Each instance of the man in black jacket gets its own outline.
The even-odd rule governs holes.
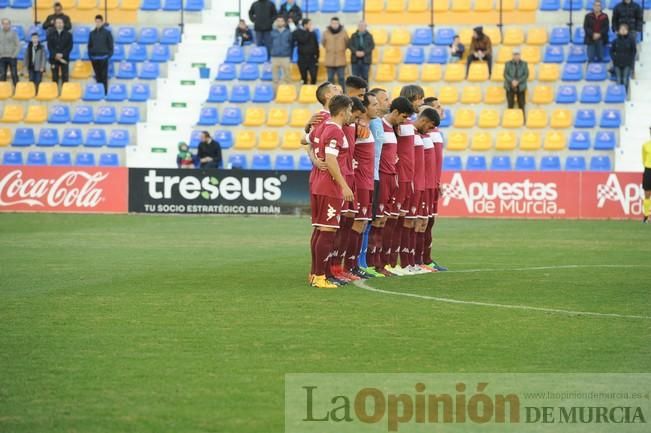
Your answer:
[[[208,131],[202,131],[197,155],[199,159],[201,168],[220,168],[222,164],[222,157],[221,148],[218,142],[215,141],[210,135]]]
[[[293,30],[294,27],[299,25],[302,19],[302,12],[300,7],[296,4],[295,0],[288,0],[280,6],[279,15],[283,16],[288,24],[289,28]]]
[[[88,42],[88,52],[95,74],[96,82],[104,86],[105,94],[108,92],[108,71],[109,63],[114,51],[114,44],[112,34],[106,27],[102,15],[96,15],[95,20],[95,28],[90,32]]]
[[[628,26],[625,24],[620,24],[618,35],[612,43],[611,48],[611,54],[617,83],[625,86],[627,94],[629,89],[629,82],[635,61],[636,53],[636,41],[630,37]]]
[[[617,4],[613,10],[612,19],[612,28],[614,32],[618,32],[621,24],[627,24],[629,32],[629,37],[636,41],[637,33],[642,31],[643,19],[643,12],[641,7],[632,0],[623,0],[618,4]]]
[[[63,18],[59,17],[55,19],[55,29],[49,32],[47,38],[47,43],[49,54],[49,63],[51,64],[53,81],[58,83],[60,78],[62,84],[68,82],[69,68],[69,59],[70,53],[73,47],[73,41],[71,33],[64,29],[64,23]]]
[[[595,1],[593,7],[593,11],[587,14],[584,19],[584,24],[585,38],[584,42],[587,46],[588,58],[588,62],[603,62],[604,48],[608,43],[609,21],[608,15],[602,12],[601,1]]]
[[[270,0],[256,0],[251,6],[249,12],[249,18],[254,24],[254,28],[256,35],[256,42],[257,46],[264,46],[267,48],[268,58],[271,59],[271,44],[272,46],[271,32],[275,21],[278,15],[274,2]]]
[[[318,41],[316,35],[313,31],[313,25],[311,19],[303,19],[301,28],[296,29],[293,33],[293,40],[298,48],[298,66],[303,84],[316,84],[319,55],[320,54]],[[311,78],[308,81],[308,72]]]
[[[368,82],[369,78],[369,70],[372,63],[372,53],[375,47],[373,36],[367,31],[367,24],[363,21],[361,21],[358,26],[358,30],[351,36],[349,43],[349,47],[351,54],[352,75],[360,77]]]
[[[70,18],[63,13],[63,9],[61,3],[57,2],[54,5],[54,13],[49,15],[43,23],[42,28],[47,32],[55,30],[55,21],[57,17],[63,19],[64,25],[64,30],[70,31],[72,27]]]

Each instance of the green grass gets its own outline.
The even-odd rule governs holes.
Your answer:
[[[651,364],[651,320],[588,317],[445,303],[369,292],[352,286],[327,292],[307,287],[309,228],[307,219],[278,218],[43,215],[0,215],[0,432],[84,432],[282,432],[285,372],[647,372]],[[638,223],[624,222],[441,220],[436,233],[436,257],[453,270],[596,264],[639,266],[441,274],[370,281],[375,288],[458,299],[586,311],[651,316],[649,228]]]

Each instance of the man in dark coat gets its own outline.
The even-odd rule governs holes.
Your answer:
[[[88,52],[95,74],[96,82],[104,85],[105,95],[108,91],[108,73],[109,61],[113,54],[114,48],[113,38],[111,33],[106,27],[102,15],[97,15],[95,18],[96,27],[90,33],[88,43]]]
[[[593,11],[587,14],[584,19],[585,43],[587,45],[588,59],[589,62],[602,62],[604,55],[604,47],[608,44],[609,22],[608,15],[602,12],[602,7],[600,1],[595,1],[593,7]]]
[[[55,21],[57,17],[63,19],[64,25],[64,29],[68,31],[72,29],[71,21],[69,17],[63,13],[63,8],[60,2],[56,2],[54,5],[54,13],[49,15],[43,23],[42,28],[47,32],[55,30]]]
[[[49,32],[47,38],[47,43],[49,54],[49,63],[51,64],[53,81],[64,83],[68,82],[69,72],[69,59],[70,53],[73,47],[73,38],[69,31],[65,30],[63,18],[59,17],[55,19],[55,29]]]
[[[197,155],[200,163],[200,168],[220,168],[222,164],[222,157],[221,148],[218,142],[215,141],[210,135],[208,131],[202,131]]]
[[[249,18],[254,24],[254,28],[256,35],[256,42],[257,46],[265,46],[270,60],[271,57],[271,48],[272,44],[271,33],[274,23],[278,15],[274,2],[270,0],[256,0],[251,6],[249,12]]]
[[[303,19],[301,28],[296,29],[293,33],[293,40],[298,49],[298,66],[303,84],[316,84],[318,63],[320,52],[318,41],[316,35],[313,30],[313,25],[311,19]],[[310,75],[309,81],[308,74]]]
[[[612,28],[614,32],[618,32],[621,24],[627,24],[629,31],[629,37],[636,41],[637,33],[642,31],[643,19],[643,12],[641,6],[632,0],[623,0],[618,4],[617,4],[613,10],[612,19]]]
[[[372,63],[372,55],[375,45],[373,37],[367,30],[367,22],[361,21],[356,32],[351,37],[349,41],[349,47],[351,54],[352,75],[360,77],[369,82],[369,70]]]
[[[283,16],[288,24],[288,27],[291,29],[299,25],[302,19],[302,12],[300,7],[296,4],[295,0],[288,0],[280,6],[279,15]]]
[[[636,55],[636,41],[630,37],[628,26],[625,24],[620,24],[618,35],[612,43],[611,48],[611,55],[615,72],[616,80],[618,84],[624,85],[628,95],[630,77],[634,66]]]

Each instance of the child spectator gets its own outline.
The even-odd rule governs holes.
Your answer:
[[[465,47],[460,41],[459,35],[455,35],[452,44],[448,47],[450,47],[450,60],[449,58],[450,63],[457,62],[461,60],[465,51]]]
[[[25,56],[25,68],[28,73],[29,81],[33,82],[37,92],[46,66],[46,58],[44,46],[40,42],[38,33],[35,32],[31,34],[31,40],[28,44]]]
[[[195,168],[195,166],[192,153],[190,151],[188,146],[185,142],[181,142],[178,146],[177,163],[177,168]]]
[[[253,41],[253,32],[248,26],[245,20],[240,19],[239,23],[235,31],[235,45],[239,46],[250,45]]]

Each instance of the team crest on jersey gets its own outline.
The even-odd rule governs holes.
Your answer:
[[[366,207],[362,207],[361,209],[361,213],[364,215],[366,215],[368,212],[368,208]]]
[[[329,147],[334,148],[338,147],[337,146],[337,141],[336,139],[332,139],[329,143]]]

